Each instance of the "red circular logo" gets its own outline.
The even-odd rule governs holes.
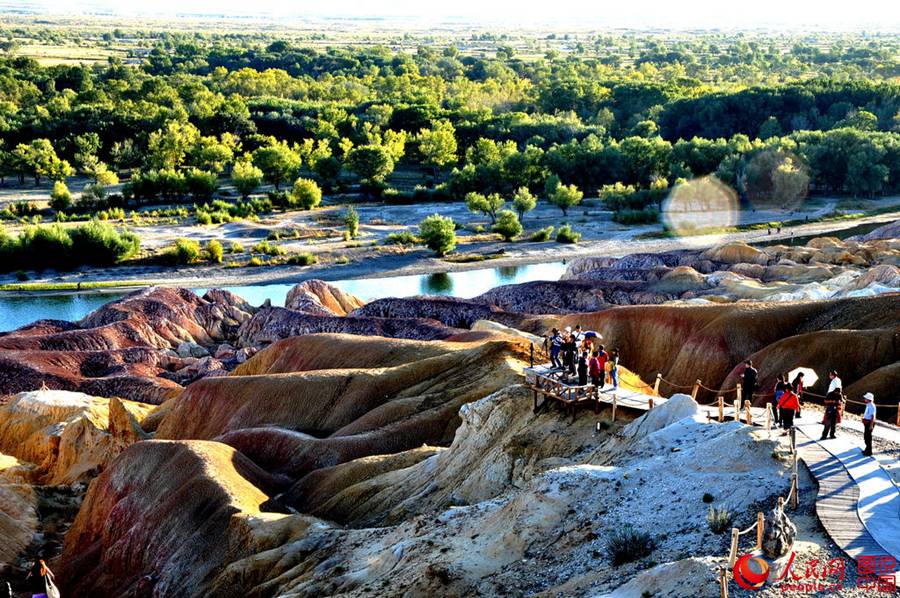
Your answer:
[[[770,571],[768,563],[760,557],[747,554],[738,559],[733,568],[733,573],[734,579],[739,586],[748,590],[758,590],[763,586],[768,578]]]

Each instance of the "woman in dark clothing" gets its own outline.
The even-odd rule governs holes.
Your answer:
[[[780,421],[779,414],[778,403],[784,392],[792,388],[788,382],[788,373],[783,373],[777,378],[774,390],[774,399],[772,403],[773,415],[775,421]]]
[[[569,373],[573,375],[576,373],[576,358],[577,346],[574,338],[571,334],[568,334],[564,337],[564,341],[562,346],[564,361],[564,365]]]
[[[579,386],[584,386],[587,384],[588,374],[588,351],[583,351],[580,355],[577,366],[578,380]]]
[[[795,377],[791,384],[792,390],[798,396],[798,401],[802,402],[803,398],[804,384],[804,374],[801,370]],[[795,417],[800,419],[800,407],[796,411]]]
[[[28,589],[32,594],[33,597],[38,596],[50,598],[53,596],[59,597],[58,591],[53,583],[54,575],[47,565],[43,558],[38,558],[33,563],[29,572],[26,577],[28,584]]]

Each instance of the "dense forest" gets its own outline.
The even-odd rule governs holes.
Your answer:
[[[308,207],[321,187],[327,193],[358,185],[364,197],[393,201],[464,200],[478,203],[525,193],[545,197],[565,210],[584,196],[602,198],[622,222],[655,220],[662,199],[674,184],[712,174],[739,191],[741,197],[779,202],[807,191],[873,197],[900,191],[900,68],[897,39],[859,36],[819,39],[746,40],[741,35],[658,38],[602,35],[560,40],[554,35],[522,44],[496,35],[407,48],[395,44],[326,46],[248,36],[113,31],[100,36],[98,44],[130,36],[142,41],[127,61],[112,57],[106,63],[45,65],[19,53],[19,37],[61,34],[37,30],[7,31],[0,67],[0,182],[54,180],[54,207],[62,213],[159,202],[210,200],[222,184],[231,184],[245,200],[269,182],[273,200]],[[416,189],[391,188],[389,176],[397,168],[417,169],[427,175]],[[71,197],[64,182],[78,172],[94,181],[79,198]],[[121,180],[126,182],[120,196],[106,191]]]

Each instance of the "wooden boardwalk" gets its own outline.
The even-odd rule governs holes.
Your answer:
[[[862,557],[893,556],[900,563],[900,491],[886,470],[899,465],[895,460],[883,457],[878,460],[864,457],[846,438],[820,442],[821,424],[797,422],[797,454],[820,485],[816,500],[816,513],[827,533],[839,548],[857,562]],[[609,386],[599,392],[591,386],[573,387],[558,378],[558,374],[548,366],[526,368],[526,382],[535,394],[535,409],[540,410],[554,399],[571,410],[574,418],[577,406],[582,403],[592,404],[597,409],[603,403],[619,408],[646,411],[664,403],[668,399],[620,388],[614,392]],[[718,402],[700,406],[710,421],[740,421],[747,423],[748,409],[741,407],[735,415],[734,402],[723,404],[721,410]],[[761,426],[770,423],[773,436],[780,433],[765,408],[751,407],[749,411],[750,424]],[[896,430],[879,430],[877,436],[899,435]],[[544,403],[538,404],[538,395],[544,396]]]

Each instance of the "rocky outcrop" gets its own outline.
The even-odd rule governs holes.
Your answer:
[[[444,325],[437,321],[420,318],[398,318],[362,316],[355,313],[345,317],[308,315],[284,308],[268,306],[263,308],[240,327],[237,336],[238,343],[243,346],[264,346],[291,336],[325,333],[350,334],[426,340],[443,339],[461,331]]]
[[[151,409],[146,405],[114,399],[107,399],[63,391],[34,391],[17,395],[0,408],[0,452],[35,465],[30,482],[57,485],[89,480],[108,465],[125,447],[146,437],[139,425],[139,420]]]
[[[39,322],[0,336],[0,393],[13,393],[45,388],[75,391],[106,397],[116,396],[158,404],[181,388],[168,374],[190,365],[178,359],[172,351],[181,347],[183,355],[195,356],[235,336],[239,324],[250,319],[249,306],[231,294],[223,291],[212,291],[202,298],[185,289],[154,287],[136,292],[102,307],[75,324],[52,321]]]
[[[775,507],[765,517],[765,521],[762,546],[764,554],[770,558],[777,559],[788,554],[792,547],[797,534],[797,528],[790,520],[784,510]]]
[[[345,316],[350,312],[363,306],[364,302],[360,299],[320,280],[307,280],[293,287],[288,293],[285,303],[286,308],[310,315],[333,316]]]
[[[458,329],[468,329],[476,320],[498,319],[508,322],[517,322],[521,318],[513,314],[507,314],[504,310],[492,305],[488,305],[489,301],[481,300],[468,300],[449,297],[412,297],[408,298],[390,298],[373,301],[350,313],[350,317],[393,319],[415,319],[419,318],[441,322],[446,326]]]
[[[536,281],[515,285],[509,285],[498,287],[479,296],[473,300],[504,311],[534,314],[569,313],[587,311],[596,311],[608,307],[603,289],[596,284],[589,282],[563,281]],[[514,319],[500,317],[496,314],[489,318],[476,318],[480,319],[494,319],[514,327],[518,324]]]

